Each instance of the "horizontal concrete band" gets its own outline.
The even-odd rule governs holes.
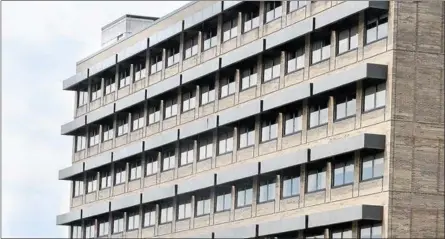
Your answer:
[[[354,221],[365,220],[381,221],[383,217],[383,206],[365,205],[359,205],[325,212],[323,212],[308,215],[308,220],[307,227],[312,228],[342,223]]]
[[[233,182],[260,174],[264,174],[269,172],[276,171],[294,166],[303,164],[309,161],[315,160],[308,160],[308,148],[303,150],[293,151],[284,153],[279,160],[275,158],[271,158],[260,162],[251,162],[233,165],[225,170],[218,173],[204,173],[196,175],[189,180],[185,180],[177,184],[177,195],[188,193],[211,187],[215,185],[219,185]],[[163,186],[157,186],[144,189],[141,201],[140,194],[130,194],[124,195],[114,198],[111,202],[111,209],[118,210],[138,205],[140,201],[143,203],[148,203],[175,196],[175,185]],[[346,140],[342,139],[333,141],[330,145],[340,145],[340,143],[347,144],[357,140],[357,138],[374,138],[370,140],[380,144],[380,140],[386,136],[382,135],[363,134],[357,136],[351,137]],[[84,218],[88,215],[99,215],[107,212],[104,205],[108,205],[108,202],[99,202],[85,209]],[[329,158],[345,152],[339,151],[330,151]],[[372,143],[370,145],[374,150],[376,144]],[[311,152],[315,149],[320,146],[310,148]],[[96,207],[103,208],[100,210]],[[375,138],[380,138],[379,141]],[[214,179],[216,176],[216,183]]]
[[[242,1],[220,1],[184,19],[184,21],[180,21],[158,32],[147,39],[143,39],[133,45],[128,47],[117,54],[109,57],[103,61],[96,64],[88,69],[78,73],[71,77],[63,81],[63,90],[75,90],[76,86],[84,81],[89,77],[91,77],[129,58],[174,36],[185,30],[201,23],[242,2]],[[306,34],[308,29],[312,30],[320,28],[336,22],[346,17],[369,8],[384,9],[388,9],[388,2],[382,1],[362,1],[358,2],[345,2],[307,19],[274,33],[267,37],[270,41],[269,45],[266,43],[266,49],[276,46],[280,41],[285,42],[302,34]],[[315,18],[315,26],[313,24],[314,20]],[[312,24],[305,24],[310,22]]]

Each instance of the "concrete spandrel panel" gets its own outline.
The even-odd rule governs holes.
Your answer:
[[[235,181],[253,176],[258,174],[258,163],[256,162],[248,162],[250,163],[245,163],[240,165],[236,165],[236,167],[231,167],[222,171],[217,173],[217,185],[220,185],[226,183]]]
[[[197,190],[204,189],[210,187],[214,185],[214,174],[212,173],[205,173],[207,174],[198,175],[194,177],[187,180],[184,180],[178,184],[178,194],[183,194],[188,192],[192,192]]]
[[[285,43],[291,40],[298,39],[296,38],[302,37],[306,34],[311,32],[313,29],[313,18],[309,18],[304,20],[303,20],[288,27],[282,29],[266,37],[266,50]]]
[[[147,90],[147,98],[152,98],[156,96],[169,91],[179,86],[180,84],[180,75],[177,75],[170,77],[155,84],[148,87]]]
[[[215,58],[213,59],[205,62],[187,70],[182,73],[182,84],[184,84],[200,78],[205,76],[218,70],[219,66],[219,58]]]
[[[117,112],[130,107],[139,103],[141,103],[146,99],[146,95],[145,90],[142,90],[135,93],[134,93],[116,101],[116,105],[115,110]]]
[[[175,189],[174,185],[169,185],[171,186],[165,186],[161,187],[159,186],[151,187],[144,189],[142,199],[142,203],[147,203],[152,202],[163,199],[170,198],[174,196],[175,196]]]
[[[221,56],[222,60],[221,66],[222,68],[238,62],[258,54],[263,51],[263,39],[259,39],[255,41],[237,48],[224,54]]]
[[[136,142],[122,146],[114,151],[113,158],[113,162],[117,161],[133,156],[137,154],[142,153],[143,149],[142,147],[143,147],[142,141],[137,141],[139,142]]]
[[[59,172],[59,180],[65,180],[70,179],[70,178],[79,174],[83,173],[83,163],[76,163],[71,166],[58,171]]]
[[[114,112],[114,103],[110,104],[108,104],[97,109],[88,113],[87,116],[87,124],[89,124],[95,122],[108,116],[111,116]]]
[[[112,153],[109,151],[105,152],[104,152],[89,158],[85,163],[85,171],[86,171],[97,168],[104,165],[110,164],[112,160]]]
[[[56,220],[56,224],[59,225],[66,225],[73,222],[77,221],[81,219],[81,211],[79,210],[74,210],[67,213],[63,214],[57,216]]]
[[[277,91],[268,95],[263,98],[263,111],[266,111],[272,109],[292,103],[302,100],[309,97],[311,92],[310,87],[310,83],[302,83],[293,86],[287,87],[279,91]]]
[[[202,133],[212,129],[216,128],[216,119],[217,119],[216,115],[211,115],[211,116],[195,120],[182,126],[180,130],[180,139],[188,138],[188,137]]]
[[[373,205],[356,205],[334,210],[317,213],[312,214],[308,215],[308,228],[312,228],[337,224],[342,223],[364,220],[382,221],[383,215],[383,206]]]
[[[246,118],[260,113],[261,111],[261,104],[259,99],[256,99],[249,101],[233,107],[227,109],[220,112],[218,116],[219,116],[219,126],[225,125]]]
[[[308,149],[302,149],[304,150],[300,150],[293,152],[289,152],[285,153],[279,157],[268,159],[261,162],[261,171],[260,173],[262,174],[275,171],[302,164],[308,162]]]
[[[307,216],[304,215],[300,216],[294,216],[287,218],[281,218],[280,220],[276,220],[267,222],[265,222],[258,224],[258,236],[264,236],[293,231],[302,230],[306,228],[306,217]]]
[[[74,119],[74,120],[61,126],[61,134],[64,135],[69,135],[74,132],[74,131],[83,127],[86,125],[86,117],[85,115]]]

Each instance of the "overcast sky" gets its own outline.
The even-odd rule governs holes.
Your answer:
[[[1,174],[2,180],[2,237],[67,237],[67,227],[56,227],[56,215],[69,212],[69,182],[58,180],[58,170],[71,165],[72,137],[60,135],[60,126],[73,119],[73,93],[62,90],[62,81],[75,74],[75,62],[100,49],[100,31],[101,27],[125,14],[133,14],[160,17],[187,3],[183,1],[170,2],[154,1],[67,2],[62,1],[40,2],[9,1],[2,3],[2,89],[2,170]]]

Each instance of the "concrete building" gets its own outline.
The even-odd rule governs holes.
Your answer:
[[[75,92],[74,120],[62,126],[61,134],[73,136],[72,166],[59,171],[59,179],[70,181],[72,198],[69,213],[57,216],[57,224],[70,226],[70,237],[93,237],[138,238],[161,237],[218,238],[284,238],[298,237],[313,238],[444,237],[444,21],[445,3],[441,1],[390,1],[273,1],[267,2],[217,1],[192,2],[155,22],[148,21],[144,28],[78,62],[76,74],[63,82],[63,89]]]

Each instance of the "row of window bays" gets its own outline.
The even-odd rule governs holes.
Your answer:
[[[332,123],[356,116],[358,108],[363,112],[367,112],[386,107],[386,81],[364,81],[360,84],[353,83],[313,97],[304,102],[295,102],[267,112],[262,113],[260,117],[253,117],[219,128],[217,136],[217,142],[213,142],[213,137],[207,133],[196,137],[199,145],[209,142],[212,146],[216,144],[218,154],[223,154],[232,151],[233,147],[243,148],[254,145],[257,137],[262,143],[275,139],[280,135],[285,136],[328,124],[332,116]],[[84,150],[88,146],[93,147],[103,142],[109,141],[132,132],[140,130],[181,114],[177,111],[184,113],[215,101],[215,94],[214,84],[210,85],[207,77],[202,80],[202,87],[183,87],[179,89],[179,93],[175,91],[160,96],[159,100],[153,99],[146,101],[135,106],[109,116],[104,119],[90,125],[77,133],[75,137],[75,148],[76,152]],[[220,86],[219,95],[223,98],[233,96],[233,82]],[[234,145],[233,137],[237,137],[238,145]],[[200,152],[199,158],[207,157],[213,155],[210,153],[204,157]],[[234,127],[238,127],[238,133],[234,135]],[[329,114],[330,107],[333,113],[331,117]],[[196,98],[196,91],[201,93]],[[306,125],[303,120],[306,116]],[[181,105],[177,103],[182,100]],[[358,99],[357,94],[361,95]]]
[[[291,167],[278,171],[260,175],[230,183],[216,186],[158,201],[104,215],[98,217],[98,234],[87,234],[87,238],[108,235],[110,226],[113,234],[137,229],[141,226],[147,227],[193,218],[210,215],[212,213],[218,213],[251,206],[254,204],[271,203],[277,200],[285,200],[289,198],[300,196],[302,190],[307,194],[326,190],[326,185],[331,185],[330,189],[360,182],[382,178],[384,174],[384,151],[362,150],[333,157],[329,159],[298,166]],[[106,187],[111,181],[108,170],[101,176],[100,187]],[[130,168],[130,180],[135,175],[140,177],[141,165],[135,162],[135,166]],[[122,171],[117,170],[115,174],[115,180],[121,180]],[[95,175],[88,183],[88,188],[97,183]],[[148,162],[146,172],[152,173],[152,162]],[[86,223],[86,227],[95,225],[93,221]],[[331,168],[330,177],[326,177],[327,173],[327,168]],[[127,223],[125,229],[123,223],[124,217]],[[75,181],[77,185],[81,185],[79,181]],[[90,228],[87,233],[94,233],[89,231],[94,230]],[[114,222],[109,225],[109,221]],[[342,238],[351,238],[345,236]]]
[[[292,41],[269,52],[265,55],[262,63],[258,61],[251,62],[247,59],[239,65],[241,81],[239,85],[239,91],[245,90],[257,84],[257,81],[265,82],[278,78],[282,67],[286,74],[305,68],[305,57],[309,57],[309,64],[313,65],[327,60],[334,54],[340,55],[359,48],[359,35],[363,35],[363,44],[366,45],[387,37],[388,33],[388,14],[384,11],[375,11],[367,10],[365,15],[364,30],[359,31],[359,14],[353,15],[337,23],[331,25],[311,34],[309,48],[305,47],[304,37]],[[77,93],[77,107],[80,107],[101,97],[113,93],[118,88],[123,88],[148,76],[158,73],[164,67],[172,66],[180,62],[180,51],[185,59],[198,54],[198,46],[201,46],[200,53],[216,46],[216,18],[205,22],[196,29],[187,30],[184,34],[183,50],[179,50],[180,37],[173,38],[160,45],[150,49],[148,59],[145,52],[137,55],[122,63],[118,64],[118,67],[110,69],[91,78],[90,82],[81,86]],[[246,2],[241,5],[244,25],[243,29],[246,30],[246,25],[258,20],[258,2]],[[236,37],[238,12],[231,14],[227,13],[222,17],[232,19],[225,22],[222,29],[223,39]],[[230,86],[229,82],[233,82],[233,76],[228,75],[226,80],[229,85],[227,91],[234,91],[234,86]],[[256,70],[260,68],[257,63],[263,64],[261,78]],[[335,48],[331,48],[331,42],[335,38]],[[253,24],[249,30],[258,27],[258,24]],[[279,6],[282,2],[271,2]],[[284,52],[284,58],[282,62],[281,52]],[[229,30],[225,30],[227,25],[231,26]],[[289,5],[294,5],[294,1],[290,1]],[[164,58],[163,49],[167,49]],[[200,32],[202,32],[202,38],[198,37]],[[198,45],[198,39],[202,42]],[[252,15],[252,11],[257,13]],[[145,70],[147,65],[149,70]],[[90,90],[87,89],[90,84]]]

